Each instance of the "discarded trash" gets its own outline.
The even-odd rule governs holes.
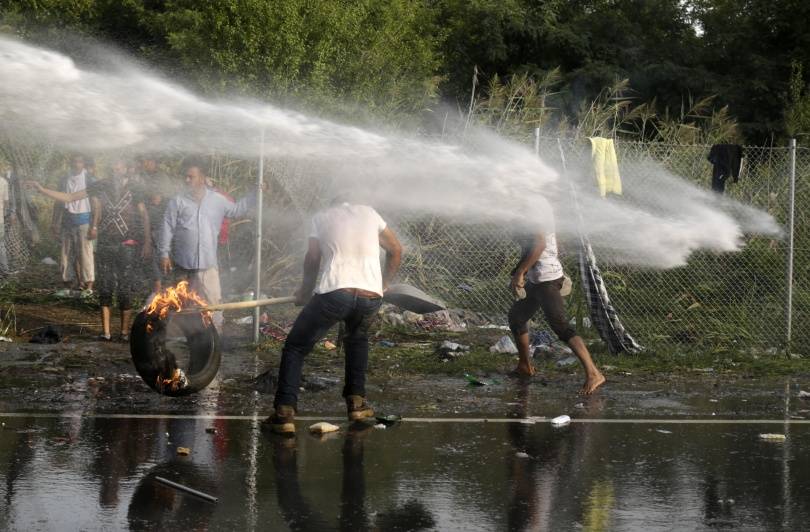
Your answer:
[[[379,346],[388,348],[395,347],[397,343],[387,340],[382,340],[378,342]]]
[[[10,338],[5,336],[0,336],[0,342],[12,342],[14,341]]]
[[[528,458],[531,456],[527,453],[523,452],[516,452],[515,456],[518,458]]]
[[[495,353],[501,353],[516,354],[518,351],[511,337],[504,335],[498,341],[498,342],[489,348],[489,351]]]
[[[437,350],[438,354],[445,359],[454,359],[466,352],[471,348],[468,346],[445,340],[440,345]]]
[[[211,434],[215,434],[217,433],[217,429],[213,427],[209,427],[205,429],[205,432]]]
[[[322,391],[333,387],[339,384],[340,380],[336,378],[320,376],[305,376],[302,378],[303,388],[307,391]]]
[[[656,432],[663,434],[672,434],[672,431],[667,430],[663,429],[656,429]]]
[[[768,441],[781,442],[786,440],[786,435],[777,433],[763,433],[758,435],[760,439]]]
[[[213,496],[175,482],[169,480],[159,476],[154,476],[156,481],[174,488],[191,494],[212,502],[217,502],[218,498]]]
[[[388,426],[390,426],[402,420],[401,416],[393,414],[388,415],[382,415],[376,416],[376,420],[381,424]]]
[[[579,409],[585,409],[585,404],[581,402],[579,402],[574,405],[574,408]]]
[[[183,456],[187,456],[191,453],[191,449],[186,447],[177,447],[176,452],[178,455]]]
[[[798,398],[806,399],[810,399],[810,392],[809,392],[801,390],[798,393]]]
[[[46,257],[41,260],[41,263],[47,265],[54,266],[58,264],[53,258],[50,257]]]
[[[233,320],[233,323],[241,325],[248,325],[253,323],[253,316],[247,316]]]
[[[54,344],[62,341],[62,335],[58,328],[54,326],[49,325],[35,333],[30,340],[30,343],[43,344]]]
[[[254,382],[254,389],[261,394],[271,394],[275,393],[277,382],[277,378],[274,370],[268,370],[257,376]]]
[[[373,428],[380,430],[386,429],[387,427],[388,426],[383,423],[378,423],[373,426]]]
[[[487,386],[500,383],[494,379],[490,379],[489,382],[464,372],[464,376],[470,384],[478,386]]]
[[[457,285],[457,288],[466,292],[473,292],[474,288],[471,286],[467,284],[462,283],[462,284]]]
[[[504,325],[488,324],[484,324],[486,325],[480,325],[476,328],[485,329],[492,329],[503,330],[507,331],[510,330],[508,326]]]
[[[319,422],[314,424],[309,427],[310,432],[317,434],[322,434],[334,432],[339,430],[339,427],[333,424],[326,422]]]
[[[327,340],[323,342],[323,347],[327,350],[334,350],[337,348],[336,344],[328,340]]]
[[[555,364],[559,367],[564,367],[572,365],[576,363],[578,359],[575,357],[571,356],[563,359],[558,360]]]
[[[571,422],[570,416],[566,415],[561,415],[551,419],[551,424],[556,427],[559,427],[567,425]]]

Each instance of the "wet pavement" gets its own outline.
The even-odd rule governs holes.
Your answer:
[[[342,427],[341,432],[320,438],[307,434],[302,420],[295,439],[263,434],[257,420],[196,418],[7,417],[0,435],[0,465],[3,473],[0,526],[7,530],[116,530],[120,529],[241,530],[665,530],[733,528],[756,530],[800,530],[810,518],[810,480],[806,475],[810,452],[810,425],[735,424],[575,423],[558,429],[545,422],[431,422],[410,420],[386,429]],[[219,498],[214,504],[156,482],[158,475]],[[784,443],[763,442],[757,435],[762,432],[787,432]],[[191,448],[189,457],[176,454],[179,446]]]
[[[202,393],[182,398],[165,398],[151,391],[133,372],[125,346],[78,342],[71,346],[9,345],[4,349],[0,380],[0,529],[9,530],[418,530],[692,530],[724,528],[759,530],[800,530],[810,518],[810,451],[810,399],[799,399],[800,383],[789,379],[726,379],[719,375],[643,377],[614,374],[596,397],[584,399],[576,394],[580,379],[573,375],[522,382],[503,375],[488,376],[489,386],[470,386],[462,376],[371,377],[368,392],[379,413],[403,414],[405,420],[391,427],[349,426],[343,419],[339,364],[310,367],[301,398],[297,437],[290,439],[262,433],[260,422],[271,410],[272,395],[255,392],[253,378],[274,363],[273,354],[234,350],[226,356],[219,378]],[[321,438],[307,434],[307,425],[326,420],[340,424],[341,431]],[[159,476],[219,498],[215,504],[157,482]],[[554,429],[548,419],[564,413],[574,418],[572,424]],[[783,442],[760,439],[762,433],[786,434]],[[191,449],[188,456],[178,454],[179,446]]]

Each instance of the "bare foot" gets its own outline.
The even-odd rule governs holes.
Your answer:
[[[523,376],[530,377],[535,375],[536,371],[534,367],[531,363],[527,362],[520,361],[514,371],[518,376]]]
[[[588,375],[585,382],[581,388],[580,393],[587,396],[592,394],[601,386],[606,382],[606,380],[602,373],[597,371],[597,373],[592,375]]]

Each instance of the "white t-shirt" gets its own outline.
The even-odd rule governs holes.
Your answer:
[[[382,275],[380,257],[379,235],[386,227],[386,223],[374,209],[368,206],[344,203],[319,212],[313,217],[310,237],[318,239],[321,252],[321,262],[318,282],[315,289],[315,294],[322,294],[343,288],[354,288],[370,291],[383,296]]]
[[[538,210],[537,215],[537,221],[541,231],[544,233],[546,245],[538,260],[528,271],[526,276],[529,281],[536,284],[542,282],[552,281],[558,279],[564,275],[563,268],[558,256],[558,251],[556,237],[553,211],[551,205],[545,198],[540,197],[533,200],[535,205]]]
[[[558,253],[555,233],[544,233],[546,245],[539,259],[528,271],[526,276],[529,281],[535,284],[558,279],[563,276],[563,270],[562,265],[558,258]]]
[[[72,193],[84,190],[87,188],[86,170],[82,170],[79,174],[67,176],[64,181],[64,192],[68,193]],[[90,200],[87,198],[68,202],[64,204],[67,211],[74,214],[89,213],[91,210]]]

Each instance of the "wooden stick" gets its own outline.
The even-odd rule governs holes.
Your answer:
[[[178,314],[208,311],[243,309],[286,303],[290,303],[295,301],[295,296],[281,297],[237,302],[216,304],[203,307],[186,308],[179,311]]]

